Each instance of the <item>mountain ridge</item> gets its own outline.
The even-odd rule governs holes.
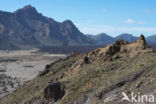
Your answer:
[[[121,39],[126,41],[131,42],[136,41],[138,37],[136,36],[131,35],[133,34],[125,33],[121,34],[115,37],[113,37],[105,33],[101,33],[96,35],[90,35],[92,34],[86,36],[92,39],[94,40],[92,41],[96,41],[94,43],[98,42],[96,43],[102,45],[104,44],[107,45],[112,43],[116,41]],[[148,42],[149,44],[152,43],[156,43],[156,35],[153,35],[146,37],[147,44]],[[96,38],[98,37],[102,37],[100,39]],[[107,40],[107,37],[109,37],[109,39]],[[108,41],[109,41],[110,42],[106,42]],[[99,42],[101,43],[98,43]]]
[[[16,11],[12,13],[6,12],[0,12],[0,28],[1,26],[0,33],[1,37],[0,40],[3,42],[4,39],[6,39],[4,43],[13,44],[16,46],[21,48],[25,46],[43,46],[43,45],[47,46],[71,45],[85,45],[92,44],[90,40],[78,30],[76,26],[69,20],[64,21],[61,23],[54,20],[50,18],[44,16],[40,13],[33,7],[29,5],[21,9],[19,9]],[[1,44],[0,47],[2,47]]]
[[[119,39],[121,39],[126,40],[130,42],[134,41],[138,38],[128,33],[126,33],[122,34],[116,37],[112,37],[105,33],[101,33],[93,36],[94,35],[86,35],[81,32],[74,24],[71,20],[66,20],[62,22],[55,21],[54,19],[44,16],[36,10],[36,8],[30,5],[27,5],[22,8],[17,10],[13,12],[0,11],[0,39],[1,43],[0,45],[0,49],[4,50],[30,48],[38,47],[51,46],[79,46],[84,45],[82,46],[102,45],[107,45],[112,43]],[[155,36],[151,36],[146,38],[147,42],[150,43],[156,43],[155,39],[156,40]]]

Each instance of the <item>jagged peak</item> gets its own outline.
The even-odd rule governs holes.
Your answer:
[[[66,20],[61,23],[73,25],[73,22],[70,20]]]
[[[75,31],[80,31],[78,29],[71,20],[66,20],[62,22],[62,26],[63,26],[67,28],[70,30]]]
[[[35,8],[31,5],[28,5],[24,6],[24,10],[25,9]]]
[[[27,11],[36,12],[37,14],[37,12],[36,8],[30,5],[27,5],[22,8],[15,11],[14,13],[17,13],[23,11]]]
[[[141,34],[137,41],[139,43],[141,44],[139,45],[145,45],[143,46],[147,45],[146,42],[145,38],[143,34]]]
[[[139,40],[144,40],[145,42],[145,38],[143,34],[142,33],[138,39]]]

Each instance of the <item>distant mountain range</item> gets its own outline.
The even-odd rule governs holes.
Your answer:
[[[115,40],[123,39],[124,40],[130,42],[135,41],[139,38],[134,36],[131,34],[125,33],[120,35],[116,37],[115,36]]]
[[[100,33],[102,34],[92,35],[87,35],[87,37],[91,39],[94,43],[94,44],[99,45],[106,44],[110,44],[114,42],[115,40],[116,39],[104,33]]]
[[[79,46],[84,45],[82,46],[89,45],[105,45],[110,44],[114,42],[119,39],[123,39],[129,41],[129,42],[134,41],[138,38],[130,34],[122,34],[114,38],[104,33],[99,34],[94,36],[95,35],[85,35],[81,32],[78,29],[70,20],[66,20],[61,23],[54,20],[55,19],[49,18],[44,16],[40,13],[33,7],[30,5],[28,5],[12,13],[3,11],[0,11],[0,49],[16,49],[25,48],[49,46]],[[156,43],[156,35],[154,35],[147,38],[147,41],[152,43]]]
[[[102,34],[92,35],[87,35],[87,37],[92,39],[94,42],[94,44],[96,44],[100,45],[105,44],[105,45],[110,44],[120,39],[130,42],[136,41],[138,38],[138,37],[131,35],[133,34],[124,33],[116,37],[112,37],[104,33],[100,33]],[[150,44],[152,43],[156,43],[156,35],[151,35],[153,36],[146,37],[146,41]]]
[[[152,35],[152,36],[147,37],[147,41],[150,43],[156,43],[156,35]]]

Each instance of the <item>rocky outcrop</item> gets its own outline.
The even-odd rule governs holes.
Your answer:
[[[51,102],[55,102],[62,98],[63,97],[65,93],[63,85],[59,82],[54,82],[56,83],[50,83],[44,90],[44,94],[43,98],[46,100],[50,101]]]
[[[136,42],[137,42],[138,46],[143,47],[141,48],[146,48],[147,46],[145,38],[143,35],[141,35]]]
[[[47,69],[42,70],[44,71],[39,72],[39,76],[42,76],[48,73],[49,71],[49,69],[45,68]],[[48,66],[47,64],[46,66]]]
[[[107,55],[112,55],[120,51],[121,49],[122,44],[123,45],[127,45],[128,43],[128,42],[123,40],[119,40],[117,41],[113,44],[109,46],[108,45],[108,50],[106,52]]]
[[[106,59],[110,58],[112,56],[117,53],[123,54],[124,53],[129,53],[129,55],[134,57],[136,54],[145,52],[149,52],[153,51],[146,43],[145,37],[142,35],[137,39],[139,40],[129,43],[128,42],[123,40],[119,40],[112,44],[107,46],[104,48],[100,48],[93,51],[89,53],[88,52],[88,57],[92,59],[96,57],[97,59],[98,55],[100,57],[104,57]]]
[[[138,38],[138,42],[144,45],[146,45],[146,41],[144,36],[142,35]]]
[[[86,55],[83,60],[83,63],[88,64],[89,63],[89,59]]]
[[[79,54],[78,53],[77,51],[73,51],[71,54],[71,56],[75,56]]]

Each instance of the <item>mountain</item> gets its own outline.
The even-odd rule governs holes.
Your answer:
[[[70,20],[66,20],[61,23],[54,20],[50,18],[44,16],[40,13],[33,7],[30,5],[28,5],[23,8],[16,11],[12,13],[3,11],[0,11],[0,39],[1,43],[0,45],[0,49],[8,49],[12,47],[16,48],[20,48],[42,46],[51,46],[70,45],[87,45],[92,44],[92,40],[91,42],[84,34],[80,32],[74,24]]]
[[[117,40],[122,39],[129,42],[132,42],[137,40],[137,37],[133,36],[132,34],[124,33],[114,38]]]
[[[65,58],[50,64],[46,66],[44,70],[34,79],[26,83],[10,95],[1,100],[1,104],[129,104],[127,103],[135,104],[131,102],[131,100],[127,101],[122,99],[126,94],[129,98],[134,92],[134,96],[148,95],[150,97],[150,101],[153,101],[151,97],[152,96],[156,95],[156,52],[147,45],[145,39],[143,35],[141,35],[136,42],[129,43],[123,40],[119,40],[114,43],[109,45],[104,48],[99,48],[86,54],[79,54],[75,52],[69,56]]]
[[[117,40],[122,39],[131,42],[137,40],[137,37],[133,36],[130,34],[125,33],[118,36],[114,38],[104,33],[98,34],[94,36],[92,35],[85,35],[79,31],[77,27],[70,20],[66,20],[62,22],[58,22],[51,18],[46,17],[44,16],[40,13],[33,7],[30,5],[28,5],[11,13],[9,12],[4,11],[0,11],[0,49],[13,49],[30,48],[34,47],[55,46],[75,46],[102,45],[107,45],[112,43],[116,41]],[[150,42],[155,43],[155,34],[154,36],[148,37],[147,40],[148,44]]]
[[[137,37],[133,36],[132,34],[124,33],[116,37],[115,38],[110,36],[105,33],[99,33],[101,34],[93,35],[86,35],[86,36],[94,41],[94,44],[100,45],[104,45],[102,44],[106,45],[110,44],[118,40],[122,39],[129,42],[132,42],[137,40]]]
[[[94,36],[92,35],[87,35],[87,37],[92,39],[94,42],[94,44],[99,45],[105,45],[113,43],[115,40],[114,38],[104,33],[101,33]]]
[[[146,41],[147,39],[147,42],[152,43],[156,43],[156,35],[152,35],[152,36],[147,37]]]

